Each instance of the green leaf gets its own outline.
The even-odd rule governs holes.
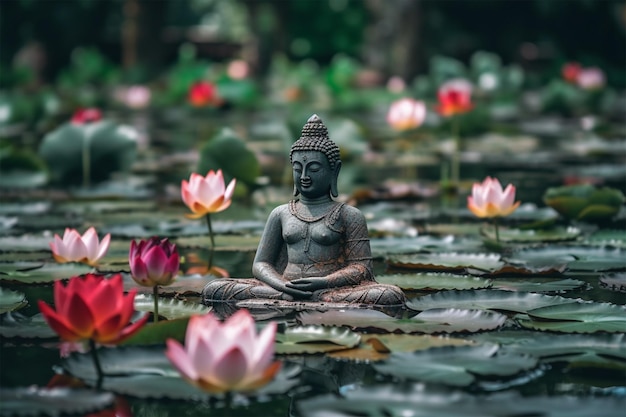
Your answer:
[[[558,292],[567,291],[579,288],[585,285],[584,281],[569,278],[565,279],[535,278],[529,279],[503,279],[499,278],[493,281],[493,289],[512,291],[535,292],[545,293],[546,292]]]
[[[320,353],[346,349],[354,347],[359,343],[361,336],[345,328],[310,325],[287,328],[284,333],[278,333],[276,336],[276,354],[285,354]]]
[[[58,280],[65,280],[75,276],[83,275],[94,271],[94,268],[87,265],[75,263],[51,264],[46,263],[44,264],[32,262],[14,262],[12,263],[0,264],[0,281],[16,282],[23,284],[34,284],[51,283]]]
[[[528,243],[542,242],[563,241],[573,240],[580,236],[582,230],[572,227],[558,227],[547,229],[534,230],[522,229],[512,229],[504,227],[499,227],[499,239],[503,242]],[[481,233],[488,238],[495,240],[495,228],[482,228]]]
[[[465,291],[444,291],[412,299],[407,302],[407,307],[419,311],[436,308],[482,309],[489,309],[518,312],[525,312],[532,309],[550,305],[573,303],[573,299],[556,296],[550,296],[541,294],[522,292],[515,292],[496,290],[467,290]]]
[[[505,265],[501,260],[500,255],[492,254],[473,254],[451,253],[436,253],[434,254],[424,254],[398,255],[388,259],[389,265],[396,268],[433,270],[458,271],[463,271],[468,268],[489,272],[497,271]]]
[[[467,386],[474,382],[478,376],[489,376],[508,377],[531,369],[537,366],[537,359],[532,356],[499,351],[499,345],[487,343],[475,346],[448,346],[433,348],[423,351],[418,351],[411,353],[400,352],[391,354],[388,360],[373,365],[378,372],[392,375],[397,378],[416,380],[453,386]]]
[[[539,330],[546,330],[562,332],[581,333],[608,332],[623,332],[626,327],[626,309],[622,306],[608,303],[586,302],[573,302],[564,304],[541,307],[529,310],[525,315],[518,315],[514,318],[524,327]]]
[[[16,310],[23,307],[27,305],[27,302],[25,294],[15,291],[0,287],[0,314],[1,314]]]
[[[557,264],[566,264],[569,270],[578,271],[603,271],[626,268],[626,255],[625,251],[618,248],[580,246],[550,245],[533,248],[522,249],[515,251],[510,255],[505,257],[505,260],[511,264],[538,267],[549,266]]]
[[[187,318],[195,314],[201,315],[210,311],[210,308],[198,303],[189,303],[174,299],[170,299],[159,297],[158,303],[159,315],[168,319]],[[145,294],[136,294],[134,301],[135,310],[142,312],[148,312],[153,313],[154,309],[154,300],[153,296]]]
[[[492,280],[468,275],[459,275],[448,273],[426,273],[404,274],[379,275],[375,278],[378,283],[395,285],[406,290],[430,290],[453,289],[461,290],[462,289],[470,289],[489,288],[492,284]]]
[[[38,313],[31,317],[26,316],[16,312],[3,314],[0,320],[0,336],[12,338],[42,338],[40,339],[56,338],[57,334],[49,327],[42,314]]]
[[[605,274],[600,277],[600,283],[606,288],[617,291],[626,292],[626,273],[609,273]]]
[[[619,190],[608,187],[598,188],[589,184],[584,184],[580,185],[576,185],[548,188],[544,194],[543,199],[545,203],[567,218],[593,222],[611,218],[620,211],[619,210],[625,199],[623,193]]]
[[[189,318],[187,317],[170,320],[161,320],[156,323],[149,323],[145,325],[136,333],[128,339],[123,342],[122,345],[141,345],[164,344],[167,339],[172,338],[177,340],[182,343],[185,338]]]
[[[31,386],[32,387],[0,388],[0,401],[2,405],[2,415],[27,416],[46,415],[50,416],[65,415],[85,415],[97,412],[113,405],[115,396],[109,392],[96,391],[91,389],[61,387],[57,388],[51,388]]]

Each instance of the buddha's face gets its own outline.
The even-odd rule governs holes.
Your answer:
[[[334,172],[325,154],[318,151],[295,151],[292,156],[293,175],[295,186],[302,196],[308,198],[316,198],[329,195]]]

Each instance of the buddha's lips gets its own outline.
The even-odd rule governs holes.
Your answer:
[[[309,179],[306,180],[302,179],[301,181],[300,179],[300,184],[304,187],[308,187],[312,185],[312,181]]]

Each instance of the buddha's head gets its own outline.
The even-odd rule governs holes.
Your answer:
[[[292,145],[290,153],[290,161],[293,167],[294,185],[294,196],[301,195],[311,198],[317,198],[325,195],[338,196],[337,182],[341,164],[339,147],[329,138],[328,131],[322,120],[316,115],[312,115],[302,129],[301,137]]]

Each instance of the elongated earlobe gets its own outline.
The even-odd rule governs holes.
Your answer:
[[[338,178],[341,167],[341,161],[336,161],[335,165],[335,169],[333,175],[330,185],[330,193],[332,197],[337,197],[338,195]]]
[[[300,194],[295,184],[294,185],[293,192],[293,196],[298,196]]]

